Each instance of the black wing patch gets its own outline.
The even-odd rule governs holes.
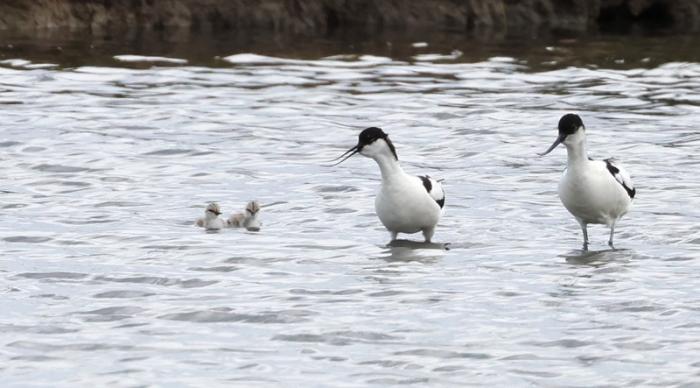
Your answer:
[[[432,184],[428,176],[419,176],[420,180],[421,179],[424,186],[427,192],[430,193],[432,189]]]
[[[443,198],[439,200],[436,200],[436,201],[440,207],[441,208],[445,207],[444,206],[445,200],[444,195]]]
[[[636,194],[636,188],[630,188],[624,178],[620,173],[620,169],[616,167],[616,166],[612,164],[613,159],[605,159],[606,166],[608,170],[613,176],[623,187],[629,196],[630,198],[634,198]]]
[[[439,184],[435,185],[440,189],[439,193],[433,191],[433,184],[429,176],[419,176],[426,190],[431,197],[435,200],[438,205],[442,208],[444,207],[445,199],[444,191]]]

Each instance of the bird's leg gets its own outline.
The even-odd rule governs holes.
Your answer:
[[[613,222],[611,225],[610,235],[609,239],[608,244],[614,251],[615,249],[613,242],[614,232],[615,227],[615,223]]]
[[[432,228],[427,228],[422,230],[425,240],[425,243],[430,243],[431,241],[432,236],[434,235],[435,227],[430,227]]]
[[[390,231],[391,237],[391,242],[392,242],[396,240],[398,235],[398,232],[396,232]]]
[[[579,221],[581,227],[584,240],[582,249],[583,251],[587,251],[588,249],[588,242],[587,225],[585,222],[581,221]]]

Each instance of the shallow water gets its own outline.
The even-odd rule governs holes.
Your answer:
[[[700,383],[700,181],[697,174],[700,163],[700,63],[676,52],[680,39],[656,40],[650,49],[615,50],[624,43],[563,41],[531,46],[488,44],[473,56],[462,46],[405,43],[399,53],[345,46],[303,55],[226,48],[223,43],[194,58],[153,51],[160,59],[116,55],[144,54],[142,48],[126,46],[85,59],[38,50],[4,49],[0,66],[0,277],[0,374],[4,385],[229,386],[695,386]],[[552,144],[559,115],[573,110],[581,114],[588,129],[590,154],[597,158],[615,156],[630,170],[639,192],[632,211],[617,227],[616,251],[607,250],[607,228],[590,226],[591,252],[582,254],[579,228],[558,201],[555,187],[566,160],[563,147],[543,159],[535,156]],[[448,204],[434,239],[451,249],[405,243],[387,248],[388,236],[374,214],[373,197],[380,176],[372,161],[358,156],[334,168],[325,164],[355,143],[361,128],[381,125],[392,137],[405,170],[444,179]],[[261,233],[230,230],[210,234],[192,225],[208,201],[219,201],[227,216],[254,197],[263,204]],[[576,55],[598,46],[596,56]]]

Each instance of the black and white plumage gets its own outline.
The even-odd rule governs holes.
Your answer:
[[[568,158],[567,166],[559,183],[558,191],[560,199],[569,212],[574,216],[581,226],[584,239],[583,249],[588,250],[588,243],[587,224],[604,224],[610,227],[609,247],[614,248],[613,240],[616,223],[628,212],[636,194],[636,190],[630,177],[626,170],[612,158],[603,160],[595,160],[588,157],[586,144],[585,127],[580,117],[574,114],[566,114],[560,119],[558,127],[559,136],[549,149],[541,155],[546,155],[562,143],[566,146]]]
[[[620,166],[616,166],[614,158],[609,158],[604,160],[605,163],[608,170],[613,176],[624,188],[631,199],[635,199],[634,198],[636,194],[636,190],[631,179],[630,175]]]
[[[440,208],[444,208],[445,198],[445,194],[441,184],[426,174],[425,176],[418,176],[422,181],[423,185],[430,196],[436,201]]]
[[[426,242],[430,242],[438,222],[442,214],[445,202],[445,194],[440,182],[428,176],[414,176],[406,174],[399,163],[395,147],[385,132],[381,128],[370,127],[360,133],[357,145],[349,150],[339,157],[338,165],[357,153],[375,160],[381,171],[382,180],[380,188],[375,200],[375,210],[381,222],[391,234],[392,241],[396,240],[398,233],[404,233],[411,234],[419,231],[423,233]]]

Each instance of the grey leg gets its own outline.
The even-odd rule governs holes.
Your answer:
[[[425,242],[430,244],[432,236],[434,235],[435,227],[430,227],[432,228],[427,228],[422,230],[422,232],[425,238]]]
[[[609,239],[608,244],[614,251],[615,249],[613,242],[614,232],[615,226],[615,222],[613,222],[610,229],[610,235]]]
[[[588,249],[588,243],[587,224],[584,222],[580,220],[579,221],[581,227],[584,240],[584,241],[582,249],[583,251],[587,251]]]
[[[397,239],[398,233],[399,232],[396,232],[390,231],[391,237],[391,241],[395,241]]]

